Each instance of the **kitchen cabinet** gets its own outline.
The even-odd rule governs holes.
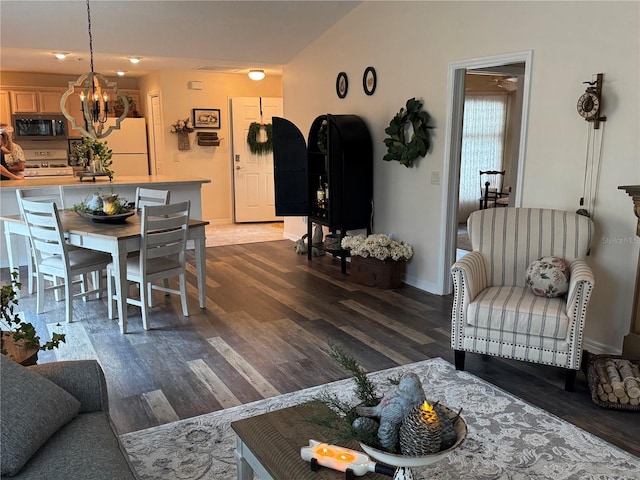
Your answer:
[[[59,89],[48,89],[46,90],[11,90],[11,101],[12,113],[16,114],[21,113],[40,113],[61,114],[60,100],[65,90]]]
[[[373,164],[372,141],[368,128],[362,118],[355,115],[326,115],[317,116],[311,126],[306,147],[302,134],[294,124],[283,118],[273,117],[273,149],[274,155],[276,216],[308,216],[307,231],[310,248],[314,224],[326,227],[333,234],[343,238],[348,230],[366,229],[367,233],[371,233],[372,223],[373,179]],[[346,272],[346,251],[339,248],[328,250],[333,254],[342,258],[342,273]],[[312,249],[308,248],[308,259],[312,260]],[[324,248],[324,244],[316,247]]]
[[[11,125],[10,91],[0,90],[0,123],[8,125]]]

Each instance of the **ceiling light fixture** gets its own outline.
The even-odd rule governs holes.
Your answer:
[[[129,57],[129,61],[133,64],[136,64],[140,62],[141,58],[139,57]]]
[[[124,76],[126,73],[126,71],[124,71],[120,70],[116,72],[118,76]]]
[[[106,137],[114,130],[119,130],[121,121],[125,119],[128,113],[129,105],[127,97],[118,91],[116,82],[110,82],[101,74],[94,72],[94,65],[90,9],[89,0],[86,0],[87,10],[91,72],[82,75],[74,82],[69,82],[69,88],[62,96],[60,102],[61,112],[70,122],[73,129],[80,130],[84,136],[94,139],[100,139]],[[110,125],[105,132],[105,124],[107,123],[109,99],[122,101],[125,110],[120,117],[116,118],[114,125]],[[72,95],[79,95],[82,114],[82,125],[77,125],[75,116],[67,110],[67,98]]]
[[[250,70],[248,74],[249,78],[256,81],[259,81],[265,78],[265,74],[264,70]]]
[[[60,60],[65,59],[68,54],[67,52],[53,52],[55,58]]]

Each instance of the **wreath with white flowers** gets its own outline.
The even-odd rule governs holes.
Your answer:
[[[431,137],[429,129],[434,128],[430,125],[431,117],[427,112],[422,110],[422,102],[411,97],[406,103],[406,110],[403,106],[391,121],[389,126],[384,131],[390,136],[384,140],[384,144],[387,146],[388,152],[382,159],[388,161],[396,160],[407,167],[413,166],[413,162],[417,157],[425,157],[431,146]],[[408,141],[405,137],[405,127],[410,123],[413,129],[413,133]]]
[[[252,122],[249,127],[247,138],[247,142],[249,146],[251,153],[261,155],[265,155],[273,151],[273,145],[272,134],[273,136],[272,124],[262,125],[256,122]],[[266,142],[258,142],[258,137],[260,130],[263,126],[266,131]]]

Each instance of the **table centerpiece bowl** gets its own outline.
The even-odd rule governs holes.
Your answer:
[[[393,480],[409,480],[414,478],[410,467],[420,467],[429,465],[442,460],[454,450],[461,446],[467,436],[468,431],[466,422],[458,413],[443,405],[440,407],[445,410],[448,416],[454,423],[454,428],[456,435],[456,442],[449,448],[435,453],[418,456],[414,456],[391,453],[371,446],[361,442],[360,445],[364,452],[376,460],[391,466],[398,467]]]
[[[98,223],[108,223],[113,224],[124,223],[126,219],[135,214],[135,209],[128,203],[126,199],[119,198],[118,194],[102,195],[98,193],[94,193],[91,199],[72,206],[71,210],[75,212],[82,217]]]

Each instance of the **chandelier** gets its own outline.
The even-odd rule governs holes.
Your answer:
[[[80,130],[83,136],[98,139],[106,137],[114,130],[120,129],[120,124],[127,116],[129,108],[129,103],[126,95],[118,91],[116,82],[110,82],[102,75],[94,71],[93,46],[92,41],[91,18],[89,0],[87,0],[88,31],[89,37],[90,61],[90,72],[82,75],[74,82],[69,82],[69,88],[61,97],[60,105],[62,113],[69,121],[72,129]],[[121,116],[112,121],[108,121],[109,100],[113,101],[118,100],[123,104],[124,110]],[[79,123],[74,115],[67,110],[67,104],[74,104],[66,100],[74,95],[78,95],[80,101],[82,117]]]

